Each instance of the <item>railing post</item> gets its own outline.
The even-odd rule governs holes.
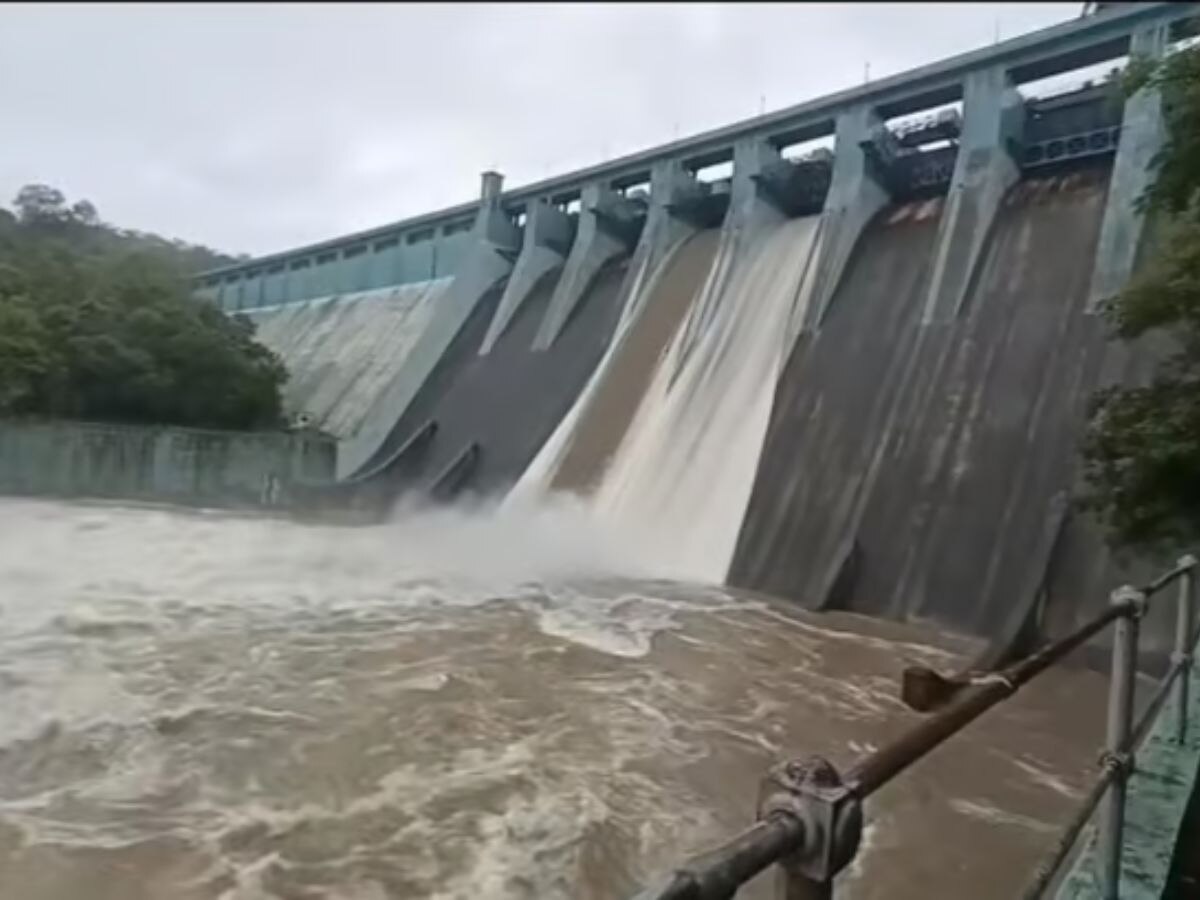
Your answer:
[[[1191,647],[1194,611],[1193,600],[1195,582],[1194,571],[1197,561],[1193,555],[1189,554],[1179,558],[1178,566],[1184,571],[1180,578],[1177,603],[1177,619],[1174,651],[1171,662],[1177,667],[1175,692],[1176,710],[1175,722],[1177,742],[1181,744],[1185,742],[1188,725],[1189,682],[1192,665]]]
[[[779,872],[778,876],[779,880],[776,892],[777,900],[833,900],[833,884],[832,879],[817,881],[797,872],[785,870]]]
[[[854,791],[827,760],[816,756],[801,760],[792,760],[773,766],[760,786],[758,809],[760,820],[782,812],[803,824],[804,842],[779,861],[775,894],[777,900],[832,900],[835,876],[855,857],[861,837],[862,825],[862,805]]]
[[[1128,745],[1132,724],[1133,697],[1138,635],[1138,621],[1145,607],[1145,595],[1131,586],[1123,586],[1112,593],[1110,601],[1113,605],[1131,605],[1130,612],[1117,619],[1113,641],[1108,714],[1104,760],[1106,766],[1115,768],[1114,778],[1106,796],[1100,827],[1100,860],[1102,867],[1103,900],[1118,900],[1127,780],[1131,765]]]

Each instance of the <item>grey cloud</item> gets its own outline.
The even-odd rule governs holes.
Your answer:
[[[998,19],[1006,36],[1072,18],[1079,4],[527,5],[8,5],[0,9],[0,199],[11,198],[21,184],[39,179],[94,201],[107,219],[236,251],[264,253],[468,200],[476,193],[478,171],[496,165],[515,185],[756,114],[762,95],[772,109],[860,82],[868,58],[875,78],[990,42]]]

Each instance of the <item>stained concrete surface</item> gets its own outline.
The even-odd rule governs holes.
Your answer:
[[[6,421],[0,423],[0,494],[121,499],[207,506],[257,507],[274,505],[293,481],[331,479],[335,460],[335,443],[324,436],[304,433],[222,431],[218,430],[60,421]]]
[[[386,465],[416,430],[426,422],[438,403],[462,371],[478,353],[496,310],[502,293],[502,287],[497,287],[482,298],[448,346],[402,416],[396,421],[378,449],[352,477],[359,478],[370,475]]]
[[[1002,633],[1033,602],[1049,556],[1049,600],[1042,612],[1043,629],[1063,630],[1095,610],[1115,584],[1104,548],[1078,537],[1074,554],[1053,545],[1055,517],[1076,487],[1079,442],[1089,399],[1099,384],[1132,378],[1146,358],[1108,344],[1105,323],[1087,310],[1088,286],[1106,193],[1107,170],[1099,169],[1020,183],[1007,195],[1000,211],[964,309],[953,321],[920,326],[916,301],[928,265],[930,221],[886,213],[866,233],[820,332],[801,337],[778,388],[772,422],[730,577],[730,583],[774,592],[812,606],[833,605],[888,618],[926,620],[987,637]],[[857,561],[840,583],[835,576],[851,545],[857,547]],[[1161,647],[1168,632],[1152,616],[1149,644]],[[1067,514],[1068,532],[1087,528],[1073,509]]]

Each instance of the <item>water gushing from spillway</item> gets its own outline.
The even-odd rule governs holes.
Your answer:
[[[723,582],[731,559],[770,416],[776,381],[788,349],[784,341],[807,304],[820,219],[814,217],[787,221],[771,227],[743,251],[743,258],[731,259],[737,244],[723,241],[706,284],[657,369],[632,423],[591,502],[601,522],[654,548],[661,563],[680,576],[715,583]],[[719,277],[726,266],[732,267],[726,280]]]
[[[769,764],[791,753],[822,753],[842,764],[886,740],[910,719],[896,697],[896,675],[909,661],[949,667],[970,648],[948,638],[879,622],[796,617],[724,590],[661,581],[652,551],[568,503],[432,512],[377,527],[339,529],[225,514],[0,499],[0,896],[16,900],[468,900],[618,900],[680,859],[751,822],[757,778]],[[968,896],[991,900],[1012,896],[1056,825],[1069,815],[1090,772],[1103,686],[1085,673],[1056,673],[943,749],[872,803],[865,851],[845,884],[850,900]],[[942,865],[957,855],[972,865]]]

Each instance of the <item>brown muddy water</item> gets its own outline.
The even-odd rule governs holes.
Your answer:
[[[772,762],[794,754],[822,753],[844,767],[915,721],[897,700],[897,674],[910,661],[949,667],[972,647],[929,630],[799,614],[752,597],[658,579],[648,547],[625,548],[570,507],[426,514],[375,528],[313,527],[278,520],[115,506],[0,500],[0,896],[17,900],[300,900],[624,898],[690,852],[706,848],[752,821],[757,779]],[[1103,682],[1091,673],[1065,669],[1036,684],[903,775],[868,804],[865,843],[839,898],[1008,898],[1016,895],[1092,776],[1102,722]],[[744,896],[769,896],[765,878]]]

